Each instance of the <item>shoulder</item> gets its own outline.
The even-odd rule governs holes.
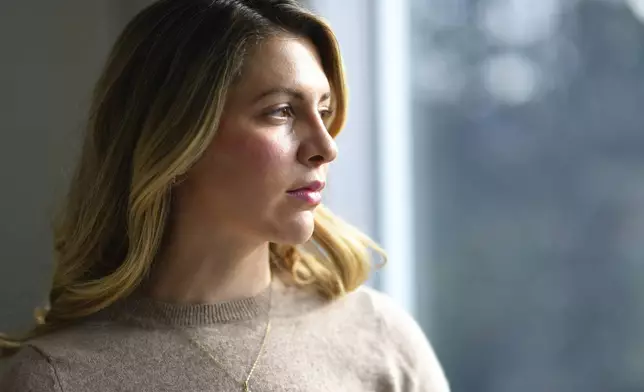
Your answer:
[[[354,306],[360,308],[362,312],[367,312],[380,323],[382,329],[381,333],[385,334],[387,338],[397,345],[403,348],[410,345],[415,346],[419,343],[427,344],[427,339],[415,319],[389,296],[386,294],[369,287],[363,286],[347,296],[355,303]]]
[[[0,390],[6,392],[62,392],[57,374],[49,358],[41,351],[33,346],[25,346],[17,353],[9,359],[7,368],[0,379]]]
[[[355,294],[363,297],[362,301],[368,303],[374,315],[380,322],[386,337],[398,346],[405,349],[409,346],[415,347],[419,344],[428,344],[427,339],[416,320],[387,294],[368,287],[360,287]]]
[[[54,391],[59,392],[67,390],[79,380],[79,375],[89,376],[97,373],[99,369],[104,369],[109,367],[119,355],[123,356],[126,347],[131,347],[137,339],[141,340],[141,334],[127,332],[123,327],[110,323],[84,323],[67,327],[30,340],[14,355],[9,360],[9,369],[1,384],[0,391],[33,391],[44,392]]]
[[[380,324],[381,332],[388,341],[400,350],[401,354],[405,356],[417,354],[414,349],[420,346],[428,346],[429,343],[425,335],[414,318],[390,297],[384,293],[368,287],[362,287],[351,294],[360,302],[362,307],[368,306],[368,310]]]
[[[379,324],[382,341],[388,345],[388,350],[396,365],[410,384],[417,386],[409,390],[423,392],[446,392],[450,390],[442,368],[431,344],[415,319],[389,296],[381,292],[368,287],[362,287],[349,295],[364,310],[369,311]]]

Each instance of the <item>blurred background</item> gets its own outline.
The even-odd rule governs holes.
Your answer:
[[[381,242],[390,253],[389,263],[370,283],[389,294],[417,318],[436,349],[454,391],[498,392],[632,392],[644,389],[644,156],[644,0],[310,0],[305,3],[328,19],[337,33],[345,56],[351,103],[347,128],[339,137],[340,156],[331,172],[327,202],[336,212]],[[15,331],[30,325],[33,308],[43,302],[51,270],[49,216],[65,186],[65,173],[73,162],[90,90],[113,40],[127,21],[150,0],[97,0],[31,1],[5,0],[0,3],[0,189],[0,249],[0,331]]]

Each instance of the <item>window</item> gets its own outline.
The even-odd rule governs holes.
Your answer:
[[[339,141],[343,156],[332,172],[330,205],[341,215],[365,228],[391,251],[391,259],[376,284],[416,315],[434,344],[455,391],[500,392],[573,392],[638,391],[644,389],[644,348],[639,334],[644,324],[644,150],[644,0],[462,0],[350,1],[316,0],[311,4],[333,24],[344,50],[352,96],[348,129]]]

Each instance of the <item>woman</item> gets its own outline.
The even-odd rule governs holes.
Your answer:
[[[328,165],[338,155],[334,140],[346,117],[346,91],[337,42],[328,26],[291,0],[161,0],[140,13],[125,29],[116,44],[96,89],[82,156],[55,233],[56,267],[48,308],[40,314],[38,325],[23,338],[1,338],[4,356],[12,355],[10,368],[0,385],[4,392],[214,391],[448,391],[447,383],[432,350],[417,324],[383,295],[361,286],[369,275],[369,249],[380,251],[373,242],[336,218],[320,204]]]

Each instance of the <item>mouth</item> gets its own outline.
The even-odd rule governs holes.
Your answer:
[[[313,181],[305,185],[295,189],[287,191],[287,194],[310,205],[317,205],[321,203],[322,198],[321,191],[325,188],[325,183],[321,181]]]

